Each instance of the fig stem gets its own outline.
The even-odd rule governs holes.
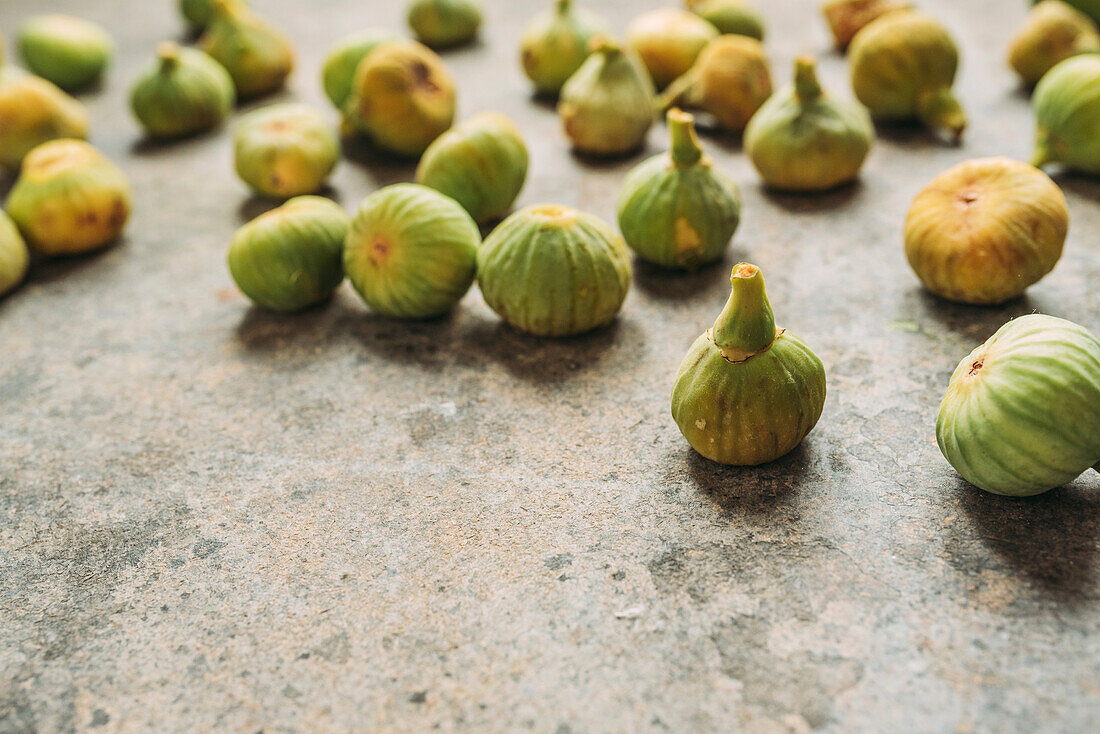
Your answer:
[[[726,359],[731,362],[742,362],[768,349],[776,339],[777,335],[773,312],[766,294],[764,280],[758,267],[747,263],[740,263],[734,267],[731,277],[731,294],[723,310],[715,322],[711,334],[712,341]]]
[[[616,42],[606,35],[600,35],[593,38],[590,44],[590,49],[592,53],[598,53],[609,58],[617,55],[621,53],[622,49]]]
[[[934,130],[949,132],[957,145],[967,125],[966,116],[960,104],[949,88],[944,87],[939,89],[921,94],[917,102],[917,113],[922,122]]]
[[[689,71],[672,82],[663,93],[658,96],[656,102],[658,111],[663,111],[668,110],[680,103],[691,90],[694,85],[694,75]]]
[[[157,49],[157,54],[160,61],[160,68],[161,72],[166,74],[175,69],[179,61],[179,46],[171,41],[167,41],[160,44]]]
[[[822,96],[823,91],[816,73],[816,65],[813,58],[806,56],[795,59],[795,78],[794,83],[797,96],[804,103],[814,101]]]
[[[674,108],[668,112],[667,119],[671,140],[670,154],[673,162],[679,166],[691,166],[696,164],[703,158],[703,151],[696,133],[693,115]]]
[[[565,15],[569,12],[571,5],[572,0],[556,0],[556,10],[559,15]]]
[[[1048,134],[1043,130],[1039,130],[1036,137],[1036,141],[1033,155],[1031,163],[1034,167],[1039,168],[1054,161],[1050,147]]]

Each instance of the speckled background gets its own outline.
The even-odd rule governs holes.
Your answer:
[[[539,341],[502,326],[473,291],[450,318],[403,324],[369,314],[346,285],[329,306],[290,318],[255,311],[233,287],[223,257],[234,228],[272,205],[251,197],[233,175],[226,133],[162,147],[144,143],[124,104],[130,83],[161,40],[181,35],[173,0],[3,0],[0,24],[8,43],[22,18],[48,7],[89,16],[112,28],[120,50],[102,91],[88,95],[95,143],[126,170],[136,186],[136,211],[122,243],[97,257],[35,264],[29,282],[0,305],[0,732],[297,731],[778,732],[1083,732],[1100,722],[1100,474],[1030,501],[986,496],[960,481],[935,448],[936,404],[957,361],[1010,317],[1039,310],[1100,329],[1100,183],[1064,176],[1073,222],[1064,259],[1025,299],[991,310],[941,303],[920,290],[903,257],[900,230],[908,202],[932,177],[961,159],[996,154],[1027,158],[1032,128],[1027,102],[1002,61],[1007,39],[1024,14],[1023,0],[925,0],[919,4],[943,19],[965,49],[960,92],[974,122],[962,148],[943,147],[918,130],[885,130],[860,184],[816,199],[763,192],[734,140],[707,139],[714,158],[742,184],[746,215],[725,264],[688,277],[639,268],[621,318],[607,330],[565,341]],[[668,394],[679,359],[725,302],[729,267],[744,258],[763,267],[779,322],[809,341],[827,365],[830,394],[822,421],[801,448],[780,462],[754,470],[716,467],[691,452],[668,415]],[[498,109],[518,120],[532,147],[531,177],[521,203],[560,201],[612,219],[618,182],[635,159],[600,165],[571,157],[552,108],[532,102],[515,58],[517,32],[540,2],[489,0],[484,43],[445,56],[459,81],[461,113]],[[326,47],[350,28],[401,25],[400,3],[378,0],[254,1],[298,43],[301,64],[285,97],[325,105],[316,75]],[[795,53],[820,52],[824,80],[846,95],[845,71],[811,0],[757,0],[767,11],[776,77],[785,78]],[[350,209],[377,186],[411,177],[411,166],[359,148],[337,171],[331,195]],[[589,0],[618,26],[661,0]],[[661,126],[652,132],[648,155],[664,147]]]

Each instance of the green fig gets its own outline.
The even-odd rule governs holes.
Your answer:
[[[772,94],[772,84],[768,62],[761,42],[746,36],[724,35],[711,42],[701,53],[691,69],[671,84],[658,100],[658,107],[665,111],[675,106],[705,112],[712,116],[722,129],[737,132],[742,131],[759,108]]]
[[[296,103],[278,103],[252,111],[242,118],[234,133],[235,168],[241,179],[256,191],[271,197],[283,199],[319,191],[338,162],[340,154],[339,138],[324,116],[309,106]]]
[[[25,23],[19,34],[19,49],[24,62],[31,71],[67,91],[76,91],[86,88],[101,77],[111,58],[113,51],[113,41],[104,29],[91,21],[59,14],[35,16]]]
[[[276,311],[297,311],[329,299],[343,280],[343,247],[349,224],[349,217],[340,206],[328,199],[314,196],[299,196],[260,216],[240,228],[231,241],[227,259],[231,275],[242,292],[257,305]]]
[[[239,0],[212,0],[214,4],[214,16],[199,42],[199,47],[223,66],[233,79],[238,97],[246,99],[275,91],[283,87],[295,64],[294,50],[289,40],[284,34],[248,8]]]
[[[1086,15],[1068,5],[1061,0],[1044,0],[1033,8],[1026,21],[1011,42],[1008,57],[1009,63],[1026,85],[1033,86],[1052,68],[1060,62],[1077,54],[1100,51],[1100,34],[1095,23]]]
[[[793,191],[818,191],[830,189],[856,179],[875,138],[874,126],[867,111],[858,104],[837,99],[825,93],[817,79],[814,59],[803,57],[796,60],[794,86],[772,96],[753,117],[745,131],[744,142],[746,153],[766,184],[775,189]]]
[[[450,48],[468,43],[475,40],[482,22],[482,12],[480,4],[472,0],[413,0],[408,4],[407,21],[417,40],[430,48],[439,49]]]
[[[224,68],[205,53],[166,42],[158,48],[158,61],[140,77],[133,87],[130,98],[131,110],[149,136],[157,138],[175,138],[209,130],[220,126],[232,112],[235,102],[235,89],[231,78]]]
[[[29,255],[27,247],[15,224],[6,213],[0,210],[0,298],[14,289],[24,280],[29,264]]]
[[[452,309],[468,291],[475,277],[477,252],[482,240],[476,224],[457,202],[429,188],[416,184],[396,184],[377,191],[366,198],[353,218],[345,243],[344,264],[349,280],[371,309],[386,316],[408,319],[423,319],[443,315]]]
[[[342,111],[351,97],[356,68],[367,55],[381,44],[397,40],[396,35],[384,30],[367,30],[348,37],[339,42],[330,50],[322,69],[322,83],[325,93],[336,108]]]
[[[912,8],[911,4],[897,0],[832,0],[821,7],[834,39],[835,46],[838,51],[845,51],[858,32],[873,21],[885,14],[899,10],[907,10]]]
[[[576,150],[588,154],[609,156],[629,153],[643,146],[654,117],[653,105],[654,91],[652,82],[642,62],[631,52],[626,52],[605,37],[594,40],[594,51],[563,87],[558,108],[565,132]]]
[[[1033,496],[1068,483],[1092,467],[1100,471],[1100,340],[1076,323],[1045,315],[1031,314],[1010,321],[958,365],[941,404],[936,431],[940,451],[965,480],[987,492],[1010,496]]]
[[[1100,54],[1089,54],[1071,58],[1059,63],[1045,75],[1036,87],[1032,102],[1037,122],[1036,142],[1033,162],[1037,167],[1055,163],[1089,174],[1100,175]]]
[[[667,114],[672,146],[669,152],[649,159],[632,170],[623,183],[617,206],[619,227],[628,246],[642,259],[662,267],[691,270],[722,258],[740,222],[741,200],[737,185],[716,167],[700,146],[691,115],[674,109]]]
[[[627,30],[627,44],[641,58],[657,88],[662,89],[689,70],[702,50],[713,40],[719,36],[718,30],[708,22],[691,12],[677,8],[662,8],[641,15],[631,23]]]
[[[11,66],[2,66],[0,72],[0,165],[16,169],[30,150],[47,141],[62,138],[85,138],[88,133],[88,115],[83,105],[50,82]]]
[[[540,205],[519,210],[502,223],[486,239],[477,256],[477,277],[482,294],[489,307],[513,327],[537,336],[560,337],[580,334],[608,324],[618,315],[629,288],[632,272],[628,250],[612,229],[597,217],[562,206]]]
[[[606,25],[601,18],[582,8],[575,8],[571,0],[555,0],[554,7],[537,15],[524,31],[521,41],[521,59],[524,72],[534,84],[537,93],[552,96],[559,94],[566,81],[576,72],[588,57],[593,38],[605,32]]]
[[[115,165],[92,146],[80,140],[60,139],[42,144],[30,152],[23,162],[21,172],[8,197],[6,208],[30,247],[41,255],[68,255],[85,253],[104,247],[118,238],[127,222],[131,208],[131,187],[125,176]]]
[[[688,8],[715,27],[722,34],[742,35],[762,41],[765,35],[765,25],[762,17],[757,11],[743,0],[685,0]]]
[[[524,185],[528,167],[528,151],[519,130],[507,117],[498,113],[482,113],[465,121],[436,139],[425,152],[416,170],[416,182],[434,189],[458,201],[479,224],[499,220],[509,211]]]

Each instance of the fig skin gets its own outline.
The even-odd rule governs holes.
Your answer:
[[[450,128],[454,121],[456,102],[455,85],[442,59],[430,49],[416,41],[399,41],[380,45],[364,58],[357,69],[345,118],[346,128],[367,134],[377,146],[399,155],[411,157],[420,156],[432,142]]]
[[[598,16],[583,8],[574,7],[572,0],[556,0],[554,7],[539,14],[524,31],[521,41],[520,53],[522,66],[525,74],[533,82],[537,95],[557,96],[566,82],[581,66],[589,56],[591,43],[595,37],[606,32],[606,23]]]
[[[577,152],[598,156],[615,156],[628,154],[642,147],[654,119],[654,87],[645,66],[633,52],[624,50],[605,37],[593,40],[594,51],[562,89],[558,110],[566,134]]]
[[[76,255],[97,250],[115,241],[121,233],[129,217],[132,197],[130,185],[125,176],[114,164],[89,144],[75,139],[60,139],[45,143],[32,150],[24,160],[21,172],[8,198],[6,208],[30,248],[40,255]]]
[[[741,0],[685,0],[685,5],[693,12],[711,24],[722,34],[743,35],[760,41],[764,40],[766,28],[763,19],[757,11]]]
[[[1017,297],[1052,270],[1060,258],[1068,230],[1067,202],[1060,188],[1041,171],[1029,165],[1004,158],[986,158],[961,163],[938,177],[915,198],[905,223],[905,248],[908,261],[926,288],[941,297],[958,302],[981,305],[995,305]]]
[[[958,67],[958,50],[951,36],[938,21],[913,11],[887,13],[858,32],[849,49],[851,78],[856,96],[869,110],[876,121],[920,121],[931,130],[945,133],[957,144],[967,125],[965,113],[951,90]]]
[[[937,422],[937,441],[942,453],[965,480],[989,493],[1017,497],[1037,495],[1070,482],[1092,467],[1100,471],[1100,341],[1080,325],[1058,318],[1034,313],[1009,322],[957,366],[942,402]]]
[[[721,259],[740,222],[741,196],[734,181],[718,170],[699,144],[692,115],[673,109],[668,114],[671,142],[670,151],[651,158],[633,169],[627,176],[620,191],[617,208],[619,228],[627,245],[642,259],[664,268],[691,270]]]
[[[29,266],[29,251],[15,224],[7,214],[0,210],[0,298],[12,291],[23,281]]]
[[[912,8],[911,4],[894,0],[833,0],[822,5],[822,10],[834,39],[836,49],[842,52],[846,51],[856,34],[864,27],[885,14],[899,10],[907,10]]]
[[[253,302],[270,310],[286,312],[297,311],[328,300],[344,279],[343,250],[350,219],[339,205],[329,199],[313,196],[301,196],[289,200],[281,206],[258,217],[240,228],[231,241],[227,258],[228,267],[237,286]]]
[[[544,204],[525,208],[513,214],[491,233],[477,254],[478,283],[488,306],[514,328],[539,337],[563,337],[581,334],[606,325],[616,318],[629,289],[632,273],[629,252],[622,241],[609,226],[595,216],[559,205]]]
[[[19,49],[21,57],[29,70],[66,91],[73,92],[86,88],[101,78],[113,55],[113,41],[104,29],[91,21],[60,14],[35,16],[25,23],[19,34]]]
[[[254,98],[281,89],[296,65],[293,45],[285,35],[238,0],[213,0],[214,16],[199,42],[199,48],[223,66],[233,79],[238,97],[242,99]]]
[[[752,118],[744,134],[745,151],[767,186],[780,190],[800,192],[823,191],[856,180],[876,137],[869,113],[859,104],[836,99],[823,91],[818,80],[813,59],[804,57],[796,60],[794,85],[772,96]]]
[[[372,311],[391,317],[405,319],[425,319],[440,316],[450,311],[466,294],[475,278],[478,247],[481,243],[480,232],[471,217],[457,202],[432,189],[416,184],[396,184],[377,191],[366,198],[353,218],[345,243],[344,264],[348,278]]]
[[[1009,64],[1026,85],[1033,86],[1052,68],[1060,62],[1077,54],[1100,51],[1100,34],[1095,23],[1086,15],[1068,5],[1061,0],[1045,0],[1034,6],[1027,19],[1010,44],[1008,56]]]
[[[1032,102],[1037,122],[1036,142],[1033,164],[1039,166],[1056,163],[1087,174],[1100,175],[1100,54],[1086,54],[1063,61],[1048,72],[1036,87]]]
[[[499,113],[482,113],[467,120],[436,139],[425,152],[417,168],[415,181],[451,197],[461,204],[479,225],[501,219],[510,210],[526,181],[529,160],[528,151],[520,132],[511,120]]]
[[[83,105],[47,80],[29,74],[15,67],[9,65],[0,67],[0,119],[4,120],[0,128],[0,164],[8,168],[17,168],[28,153],[36,147],[50,140],[66,138],[85,139],[88,133],[88,115]]]
[[[327,96],[336,108],[342,111],[345,107],[352,94],[355,75],[358,66],[367,55],[380,45],[397,40],[397,36],[386,30],[370,29],[347,37],[337,43],[330,51],[323,65],[322,72],[322,85]]]
[[[681,364],[672,393],[672,416],[689,444],[701,455],[721,465],[754,466],[777,460],[797,447],[816,425],[822,413],[826,396],[826,375],[821,361],[801,339],[782,329],[777,329],[759,268],[743,262],[733,269],[731,297],[713,326],[695,341]]]
[[[165,139],[177,138],[210,130],[222,125],[234,108],[236,97],[232,79],[224,68],[205,53],[194,49],[183,48],[167,41],[158,48],[158,61],[138,79],[131,92],[130,105],[132,112],[150,137]]]
[[[690,70],[671,84],[658,100],[658,109],[667,110],[675,106],[694,111],[703,111],[714,117],[719,126],[726,131],[742,132],[754,114],[772,94],[773,90],[769,66],[762,43],[746,36],[724,35],[714,40],[701,52],[696,62]]]
[[[215,0],[179,0],[178,6],[180,13],[186,21],[192,33],[197,33],[206,29],[214,17],[215,11]],[[245,0],[240,1],[247,5]]]
[[[240,178],[257,192],[279,200],[319,191],[337,164],[340,154],[339,138],[322,114],[308,106],[296,103],[280,103],[254,110],[243,117],[234,132],[234,150],[235,168]]]
[[[719,36],[718,30],[708,22],[691,12],[682,9],[669,7],[655,10],[644,14],[635,19],[627,29],[627,44],[635,52],[645,65],[657,89],[662,89],[689,70],[702,50],[713,40]]]
[[[1063,0],[1069,5],[1076,8],[1091,18],[1096,24],[1100,25],[1100,0]]]
[[[407,21],[415,36],[417,41],[433,49],[447,49],[470,43],[477,37],[482,21],[483,14],[480,4],[471,0],[412,0],[408,6]]]

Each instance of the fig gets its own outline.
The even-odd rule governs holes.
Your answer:
[[[593,42],[593,52],[562,89],[558,109],[565,132],[576,151],[592,155],[609,156],[626,154],[643,146],[654,117],[654,88],[646,68],[633,52],[626,51],[608,39],[598,36]]]
[[[417,40],[426,46],[436,49],[450,48],[468,43],[475,40],[482,22],[482,12],[480,4],[472,0],[412,0],[408,7],[407,21]]]
[[[344,267],[351,283],[373,311],[387,316],[406,319],[421,319],[439,316],[451,310],[468,291],[475,277],[477,252],[481,241],[480,232],[468,213],[455,201],[432,189],[416,184],[395,184],[377,191],[366,198],[351,222],[344,249]]]
[[[91,21],[60,14],[35,16],[26,22],[19,33],[19,49],[21,57],[29,70],[67,91],[78,91],[89,86],[100,78],[110,61],[113,51],[113,41],[104,29]]]
[[[131,187],[124,174],[108,159],[92,146],[80,140],[58,139],[39,145],[26,156],[20,174],[9,195],[6,208],[29,246],[40,255],[69,255],[85,253],[104,247],[118,238],[127,222],[131,208]]]
[[[737,184],[714,166],[711,158],[704,153],[695,131],[693,115],[674,109],[667,116],[671,140],[670,151],[643,162],[628,174],[621,189],[617,205],[619,228],[627,245],[642,259],[665,268],[693,270],[702,265],[721,259],[740,222],[741,200]]]
[[[477,256],[477,276],[482,295],[491,309],[513,327],[537,336],[560,337],[582,334],[610,323],[619,312],[630,286],[632,271],[628,250],[610,227],[595,216],[559,205],[537,205],[515,212],[487,237]]]
[[[1100,471],[1100,341],[1086,329],[1068,320],[1033,313],[1010,321],[957,365],[940,407],[936,433],[941,453],[966,481],[989,493],[1011,496],[1033,496],[1071,482],[1091,467]]]
[[[340,41],[330,50],[322,69],[322,83],[325,93],[336,108],[342,111],[351,96],[356,69],[361,62],[367,55],[381,44],[397,40],[396,35],[384,30],[367,30],[348,37]]]
[[[524,185],[528,168],[528,152],[522,136],[511,120],[499,113],[482,113],[466,120],[434,141],[425,152],[416,170],[416,182],[436,190],[456,200],[480,224],[498,220],[508,213]]]
[[[179,0],[179,9],[181,14],[187,22],[191,31],[196,33],[205,30],[214,17],[215,7],[215,0]]]
[[[958,51],[952,37],[938,21],[913,11],[901,11],[881,16],[858,32],[850,47],[851,79],[856,96],[870,111],[873,118],[880,121],[902,121],[919,120],[931,130],[948,134],[957,144],[967,125],[965,113],[952,91],[958,65]]]
[[[29,253],[26,245],[16,226],[7,214],[0,210],[0,297],[15,289],[24,279],[29,265]]]
[[[666,110],[674,106],[706,112],[713,117],[722,129],[737,132],[742,131],[759,108],[771,95],[773,90],[768,62],[761,42],[745,36],[724,35],[713,41],[701,52],[696,62],[690,70],[671,84],[658,100],[658,108]]]
[[[698,337],[681,363],[672,393],[672,415],[684,437],[699,454],[722,465],[753,466],[773,461],[794,450],[816,425],[822,413],[826,395],[826,375],[821,361],[799,337],[776,327],[759,268],[743,262],[734,267],[731,279],[732,289],[728,302],[711,329]]]
[[[1090,17],[1095,23],[1100,24],[1100,0],[1063,0],[1068,4],[1076,8]]]
[[[1061,0],[1044,0],[1033,8],[1023,26],[1013,39],[1009,47],[1008,62],[1025,84],[1033,86],[1052,68],[1061,61],[1081,53],[1100,51],[1100,34],[1095,23],[1086,15],[1068,5]]]
[[[434,140],[452,126],[456,104],[454,83],[441,58],[428,48],[414,40],[380,44],[360,64],[356,72],[346,122],[350,129],[365,133],[380,147],[400,155],[419,156]]]
[[[569,78],[578,70],[588,56],[593,38],[605,31],[606,25],[598,16],[582,8],[575,8],[571,0],[556,0],[553,8],[537,15],[524,31],[521,42],[521,61],[525,74],[534,83],[537,94],[556,96]]]
[[[204,52],[180,47],[170,41],[159,45],[157,62],[140,77],[133,87],[130,98],[131,110],[148,135],[155,138],[175,138],[198,133],[220,126],[232,112],[236,99],[233,81],[225,69]]]
[[[743,0],[685,0],[688,8],[715,27],[722,34],[744,35],[762,41],[765,35],[765,24],[760,14]]]
[[[0,165],[10,168],[17,168],[29,151],[47,141],[62,138],[85,138],[88,133],[88,115],[83,105],[50,82],[11,66],[1,66],[0,71]]]
[[[1046,174],[1030,165],[1004,158],[988,158],[963,162],[940,175],[914,199],[905,224],[905,251],[911,266],[927,289],[945,299],[972,304],[998,304],[1016,297],[1052,270],[1059,260],[1068,231],[1068,209],[1062,190]]]
[[[818,191],[830,189],[856,179],[876,137],[869,113],[859,104],[834,98],[824,92],[817,77],[814,59],[803,57],[796,60],[793,86],[772,96],[753,117],[745,131],[744,140],[746,153],[768,187],[790,191]]]
[[[283,87],[295,64],[295,54],[289,39],[239,0],[212,0],[215,14],[199,42],[199,47],[225,68],[233,80],[238,97],[245,99],[273,92]]]
[[[319,191],[338,162],[340,154],[340,143],[337,135],[323,115],[307,105],[296,103],[278,103],[252,111],[242,118],[234,133],[234,147],[235,169],[241,179],[256,191],[270,197],[283,199]]]
[[[835,46],[838,51],[845,51],[857,33],[869,23],[890,12],[911,9],[911,4],[895,0],[832,0],[821,7],[834,39]]]
[[[340,206],[328,199],[315,196],[301,196],[289,200],[281,206],[257,217],[239,229],[231,241],[227,259],[230,272],[238,287],[250,300],[267,309],[278,311],[297,311],[329,299],[343,280],[343,248],[349,225],[349,217]]]
[[[691,12],[677,8],[662,8],[641,15],[631,23],[627,30],[627,44],[641,58],[657,88],[662,89],[691,68],[699,54],[720,33],[713,25]]]
[[[1033,163],[1038,166],[1056,163],[1089,174],[1100,175],[1100,54],[1089,54],[1071,58],[1059,63],[1044,76],[1036,87],[1032,102],[1037,122],[1036,142]]]

